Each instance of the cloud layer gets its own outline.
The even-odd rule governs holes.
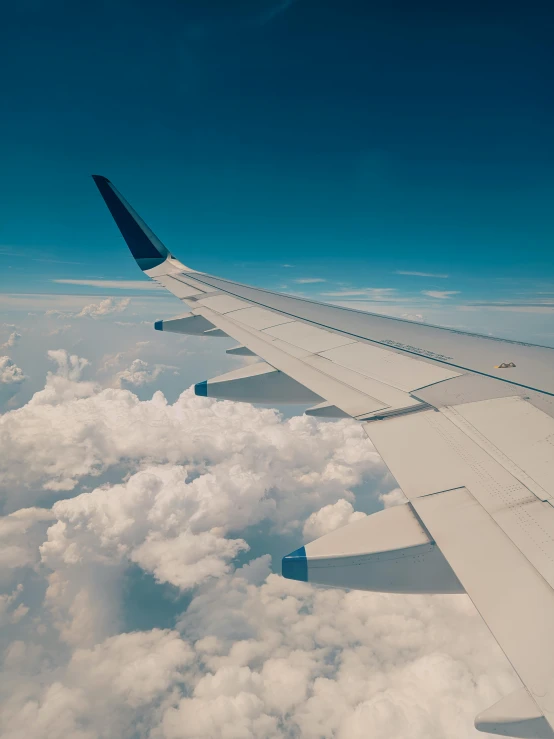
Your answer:
[[[277,411],[195,397],[188,389],[171,405],[160,391],[143,401],[127,388],[102,386],[86,379],[89,362],[59,349],[49,353],[54,366],[43,387],[27,404],[0,417],[1,480],[6,514],[0,519],[2,655],[0,727],[3,739],[73,739],[287,739],[300,736],[312,739],[407,736],[422,739],[474,737],[473,715],[517,686],[513,673],[465,596],[407,597],[323,589],[286,580],[272,571],[270,551],[279,553],[365,515],[356,509],[356,491],[365,489],[376,507],[401,503],[402,497],[360,428],[353,421],[323,422],[305,416],[283,420]],[[149,627],[129,627],[129,623],[150,612]]]

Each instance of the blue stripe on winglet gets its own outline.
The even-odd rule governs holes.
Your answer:
[[[154,329],[159,331],[163,331],[163,320],[159,320],[154,323]]]
[[[149,269],[163,262],[169,254],[167,249],[134,210],[117,191],[108,179],[99,175],[92,175],[93,179],[96,185],[130,250],[142,269]]]
[[[304,546],[287,555],[282,560],[282,574],[284,578],[307,582],[308,580],[308,568],[305,548]]]
[[[207,381],[204,381],[199,383],[195,384],[194,388],[195,394],[196,396],[207,397]]]

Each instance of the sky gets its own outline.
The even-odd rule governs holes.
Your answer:
[[[260,286],[370,311],[554,346],[554,278],[552,208],[554,189],[553,11],[544,4],[312,2],[308,0],[47,2],[24,0],[0,8],[1,111],[0,248],[0,735],[5,739],[387,739],[476,739],[473,717],[520,684],[466,596],[409,596],[330,590],[281,578],[281,556],[338,527],[405,499],[361,428],[353,420],[323,421],[301,415],[303,408],[255,406],[196,397],[190,386],[253,360],[225,355],[230,339],[179,336],[153,331],[153,321],[183,312],[181,303],[146,280],[131,258],[89,175],[108,176],[179,260],[194,268]]]
[[[64,3],[28,0],[3,6],[0,57],[10,74],[3,79],[0,128],[5,145],[0,175],[2,291],[81,293],[52,279],[140,279],[89,177],[95,172],[110,177],[179,259],[201,270],[291,292],[300,278],[326,279],[329,291],[314,282],[303,290],[316,297],[345,288],[395,290],[395,297],[432,305],[440,299],[427,293],[446,293],[446,302],[467,304],[496,303],[544,308],[554,301],[553,220],[550,214],[554,191],[552,12],[548,4],[418,3],[317,2],[309,0],[244,0],[236,2],[129,1]]]

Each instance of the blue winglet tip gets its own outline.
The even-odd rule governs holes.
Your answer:
[[[194,389],[196,397],[197,396],[203,397],[207,397],[207,381],[205,381],[195,384]]]
[[[163,320],[159,320],[154,323],[154,329],[159,331],[163,331]]]
[[[303,546],[282,558],[282,576],[288,579],[306,582],[308,581],[308,568],[305,547]]]

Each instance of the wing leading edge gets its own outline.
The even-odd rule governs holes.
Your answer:
[[[235,338],[239,343],[229,353],[260,356],[263,362],[196,385],[196,394],[250,401],[316,403],[307,413],[333,417],[350,416],[360,421],[409,500],[400,512],[383,511],[304,546],[283,559],[284,576],[333,586],[401,592],[467,592],[526,687],[479,715],[476,728],[503,736],[554,737],[554,532],[554,349],[498,339],[341,308],[255,288],[197,272],[177,261],[105,177],[93,178],[140,269],[189,306],[189,312],[155,323],[158,330]]]

